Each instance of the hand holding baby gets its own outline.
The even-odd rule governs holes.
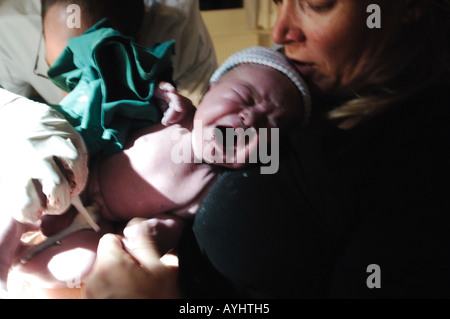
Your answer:
[[[179,298],[180,296],[177,286],[177,269],[163,264],[160,260],[160,254],[151,234],[152,230],[147,221],[140,219],[135,219],[130,222],[124,232],[125,237],[111,234],[105,235],[100,241],[97,253],[97,260],[89,280],[83,288],[84,297],[92,299],[120,299],[124,298],[139,299],[164,299]]]

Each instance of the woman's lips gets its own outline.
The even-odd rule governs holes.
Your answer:
[[[294,64],[301,74],[305,76],[310,76],[314,70],[315,65],[313,63],[297,62],[294,61]]]

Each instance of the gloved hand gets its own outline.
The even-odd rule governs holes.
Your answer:
[[[35,224],[39,221],[42,214],[58,215],[64,213],[69,207],[73,198],[81,193],[87,182],[88,175],[87,158],[87,150],[81,137],[75,129],[65,120],[63,116],[45,104],[37,103],[4,90],[0,88],[0,145],[2,149],[0,159],[0,184],[1,214],[10,214],[12,218],[22,223],[31,223]]]

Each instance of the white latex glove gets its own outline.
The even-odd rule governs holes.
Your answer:
[[[75,129],[65,120],[63,116],[45,104],[37,103],[4,90],[0,88],[0,145],[2,149],[0,155],[0,214],[10,214],[13,218],[22,223],[37,223],[43,213],[55,215],[64,213],[70,206],[72,199],[77,197],[82,191],[86,185],[88,176],[87,157],[87,150],[81,137]]]

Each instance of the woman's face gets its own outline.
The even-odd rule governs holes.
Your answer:
[[[285,55],[295,61],[299,70],[309,81],[314,88],[326,93],[346,93],[377,48],[377,44],[386,29],[370,29],[367,25],[367,19],[371,13],[367,13],[367,7],[372,3],[378,3],[383,1],[363,0],[276,0],[278,7],[278,17],[272,33],[273,41],[285,46]]]

